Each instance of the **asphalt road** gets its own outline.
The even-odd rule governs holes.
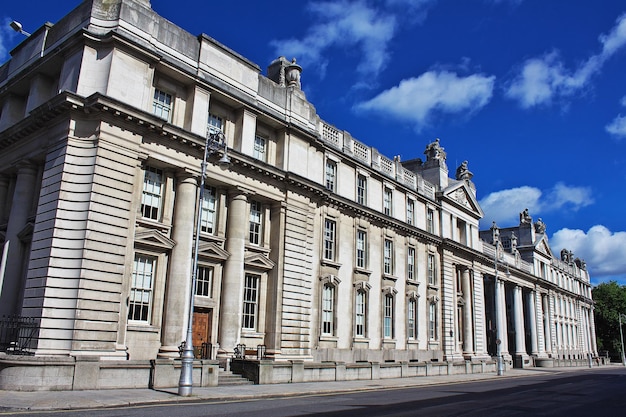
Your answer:
[[[233,402],[219,402],[177,403],[122,408],[31,413],[16,413],[11,415],[58,416],[62,415],[70,417],[85,416],[119,417],[134,416],[166,417],[223,416],[252,417],[323,416],[349,417],[378,416],[556,416],[578,417],[626,416],[626,368],[613,368],[600,372],[584,372],[548,373],[530,377],[508,378],[475,382],[392,389],[334,395],[316,395]]]

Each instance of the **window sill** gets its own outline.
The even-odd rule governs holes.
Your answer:
[[[264,333],[256,332],[258,331],[248,330],[243,330],[242,328],[241,337],[244,338],[262,338],[264,337]]]
[[[356,273],[369,276],[373,273],[372,272],[371,270],[363,269],[364,268],[355,267],[354,269],[354,273]]]
[[[412,285],[419,286],[420,284],[417,280],[413,279],[408,279],[407,278],[406,283]]]
[[[169,234],[170,228],[171,230],[171,225],[166,224],[156,220],[151,219],[144,217],[138,217],[135,222],[140,226],[151,229],[157,229],[166,234]]]
[[[127,331],[143,332],[150,333],[158,333],[160,330],[160,328],[146,323],[147,324],[137,323],[128,323],[127,326]]]
[[[398,280],[398,277],[393,275],[385,274],[383,272],[382,277],[384,279],[390,280],[394,282]]]
[[[323,335],[319,337],[319,340],[325,342],[336,342],[338,341],[338,337],[337,336]]]
[[[340,268],[342,264],[331,260],[326,259],[322,259],[321,261],[321,265],[324,266],[329,266],[338,269]]]
[[[362,337],[358,336],[357,337],[353,337],[353,343],[368,343],[370,342],[370,338],[366,337]]]

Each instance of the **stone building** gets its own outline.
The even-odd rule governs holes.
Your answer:
[[[492,367],[497,338],[502,340],[501,352],[510,365],[530,366],[536,358],[580,360],[596,353],[590,283],[585,264],[567,252],[561,260],[553,256],[542,225],[524,220],[519,227],[478,232],[482,213],[466,160],[450,178],[444,150],[438,140],[426,145],[424,157],[405,162],[388,157],[320,118],[301,90],[301,66],[282,57],[271,63],[264,76],[260,67],[205,34],[193,36],[154,12],[148,0],[86,0],[59,22],[42,26],[11,52],[11,59],[0,68],[0,235],[2,242],[0,314],[32,318],[36,325],[22,347],[12,340],[0,362],[0,384],[7,378],[11,353],[29,353],[29,366],[39,369],[62,361],[112,363],[127,369],[152,360],[175,363],[187,328],[197,217],[200,227],[193,316],[194,346],[204,346],[203,356],[227,365],[238,345],[265,348],[264,360],[276,363],[382,364],[387,363],[482,363]],[[218,137],[227,145],[210,154],[201,205],[199,188],[204,147]]]

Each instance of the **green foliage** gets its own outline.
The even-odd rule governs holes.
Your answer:
[[[620,285],[615,281],[609,281],[601,284],[592,289],[592,294],[595,304],[595,309],[594,313],[596,328],[596,335],[599,350],[608,350],[612,358],[621,359],[621,345],[620,340],[619,315],[622,314],[622,325],[626,324],[626,285]],[[626,326],[624,326],[621,331],[626,332]]]

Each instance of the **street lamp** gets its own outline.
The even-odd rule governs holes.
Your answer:
[[[622,318],[623,314],[619,312],[619,342],[622,347],[622,365],[626,366],[626,358],[624,355],[624,336],[622,333]]]
[[[197,279],[198,261],[198,253],[201,228],[202,206],[204,198],[204,191],[207,161],[207,157],[215,153],[222,152],[222,156],[218,162],[220,168],[225,169],[230,165],[230,159],[227,154],[227,146],[224,135],[221,131],[213,132],[209,130],[207,133],[202,164],[200,186],[198,201],[198,211],[196,221],[196,231],[194,245],[192,273],[192,280],[190,290],[189,301],[188,322],[186,339],[181,362],[182,363],[178,389],[178,395],[183,396],[192,396],[194,354],[192,330],[193,320],[194,298]]]
[[[17,32],[20,33],[25,36],[30,36],[31,34],[23,30],[23,27],[21,23],[17,21],[13,20],[9,24],[12,29]]]
[[[500,242],[499,237],[499,230],[494,220],[491,228],[493,236],[493,242],[495,246],[494,261],[494,267],[495,271],[494,280],[494,295],[495,299],[494,306],[494,311],[496,315],[496,346],[497,352],[496,363],[497,375],[500,376],[504,375],[505,366],[504,365],[504,361],[502,355],[500,334],[499,329],[500,331],[499,321],[501,320],[500,315],[503,313],[499,311],[499,298],[500,296],[498,288],[498,268],[499,246]]]

